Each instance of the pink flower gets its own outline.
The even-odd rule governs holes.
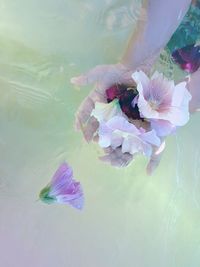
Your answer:
[[[169,134],[178,126],[183,126],[188,122],[189,118],[189,101],[191,100],[191,96],[186,87],[186,82],[182,82],[176,85],[175,86],[174,81],[169,81],[161,74],[156,71],[150,80],[143,71],[136,71],[138,72],[133,73],[132,77],[137,84],[137,89],[139,93],[138,100],[138,106],[141,116],[150,121],[152,126],[156,131],[159,136],[164,136]]]
[[[129,122],[125,117],[119,116],[115,116],[107,121],[101,121],[98,131],[99,141],[99,145],[103,148],[110,147],[114,149],[121,146],[122,148],[122,153],[129,153],[133,155],[137,153],[141,153],[149,157],[151,156],[152,152],[152,146],[160,147],[160,140],[157,136],[154,130],[146,132],[143,128],[138,129],[136,126]]]
[[[73,173],[72,169],[68,164],[64,162],[60,166],[54,175],[50,183],[43,189],[41,191],[39,196],[42,201],[49,204],[57,202],[58,203],[64,204],[68,204],[74,207],[74,208],[81,209],[83,208],[84,201],[83,192],[80,183],[75,181],[73,178]]]

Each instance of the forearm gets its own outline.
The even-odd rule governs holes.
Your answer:
[[[144,0],[141,16],[137,24],[136,30],[133,34],[130,40],[126,51],[123,57],[121,62],[125,65],[132,69],[135,69],[148,59],[153,58],[160,53],[161,49],[165,46],[181,22],[189,7],[191,3],[191,0]]]

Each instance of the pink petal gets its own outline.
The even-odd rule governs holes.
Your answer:
[[[137,83],[137,86],[140,82],[142,86],[142,87],[144,91],[145,94],[145,92],[148,87],[150,80],[146,74],[142,71],[137,71],[133,73],[132,76],[133,80]]]
[[[152,131],[147,132],[141,135],[143,141],[145,141],[151,144],[156,146],[160,146],[160,144],[161,142],[156,133],[153,129]]]
[[[116,116],[114,117],[108,121],[107,126],[112,129],[119,130],[124,132],[131,133],[139,134],[141,132],[131,123],[129,123],[127,119],[121,116]]]
[[[151,124],[152,130],[153,128],[156,132],[158,136],[166,136],[172,133],[176,130],[176,126],[175,126],[168,121],[164,120],[151,120]]]
[[[70,204],[75,201],[83,204],[83,198],[84,200],[82,188],[79,182],[75,182],[74,180],[73,185],[71,188],[66,188],[66,191],[60,192],[62,193],[57,196],[56,195],[56,199],[58,203],[69,204]],[[80,206],[82,206],[81,204]]]
[[[182,82],[180,83],[175,86],[175,89],[173,93],[172,106],[180,107],[183,103],[184,101],[186,106],[191,99],[191,95],[187,89],[186,86],[186,82]]]
[[[159,117],[159,113],[151,108],[148,102],[149,101],[146,101],[142,93],[140,93],[141,91],[140,89],[139,91],[138,106],[141,116],[145,118],[157,118]],[[140,87],[140,83],[138,87],[139,89]]]

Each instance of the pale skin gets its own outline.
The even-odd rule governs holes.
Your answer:
[[[95,88],[91,92],[85,99],[77,111],[75,125],[76,129],[82,131],[86,141],[90,142],[92,140],[98,126],[97,120],[90,116],[96,101],[102,102],[106,102],[105,95],[105,90],[114,84],[124,84],[133,85],[134,81],[132,80],[131,75],[136,69],[143,69],[147,74],[155,60],[181,22],[191,3],[191,0],[144,0],[141,16],[138,22],[136,31],[131,38],[121,62],[113,65],[101,65],[97,66],[88,72],[80,76],[71,79],[71,83],[81,86],[95,84]],[[120,148],[114,149],[109,148],[105,150],[106,155],[100,158],[102,160],[119,167],[128,165],[133,158],[133,156],[127,153],[123,154]],[[198,88],[200,83],[200,70],[191,75],[188,81],[188,89],[193,97],[190,103],[190,111],[194,112],[200,108],[200,88]],[[151,157],[147,166],[147,173],[151,174],[158,165],[160,161],[162,152],[155,149]],[[170,14],[169,18],[165,14]],[[96,136],[95,141],[99,140]]]

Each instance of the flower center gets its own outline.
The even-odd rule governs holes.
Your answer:
[[[131,119],[137,120],[138,119],[142,119],[140,116],[139,110],[137,104],[137,100],[134,106],[132,104],[133,100],[138,96],[138,92],[135,86],[132,87],[124,85],[118,84],[116,84],[107,89],[106,92],[107,102],[109,103],[113,101],[114,99],[118,99],[119,101],[120,106],[121,110],[125,113],[128,118]]]
[[[152,99],[149,101],[149,103],[150,107],[154,110],[157,110],[159,106],[159,104],[156,100]]]

